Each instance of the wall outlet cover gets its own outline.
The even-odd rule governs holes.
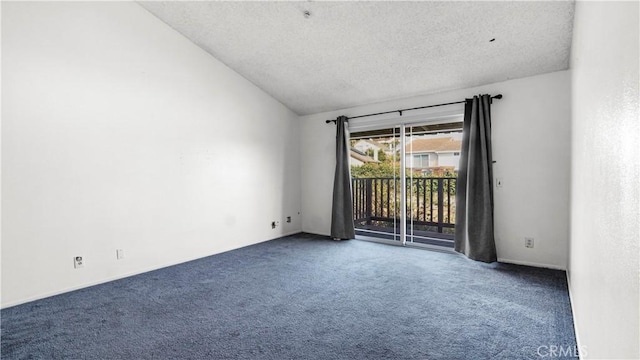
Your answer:
[[[84,263],[83,258],[82,256],[75,256],[74,259],[74,268],[82,268],[84,267]]]
[[[525,247],[530,248],[534,248],[534,238],[529,237],[525,237]]]

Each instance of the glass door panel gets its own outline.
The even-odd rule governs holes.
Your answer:
[[[400,216],[401,212],[400,179],[400,144],[399,127],[372,132],[352,133],[350,141],[350,159],[354,208],[354,224],[358,235],[396,241],[400,241]]]
[[[424,125],[413,125],[405,127],[405,138],[406,186],[406,196],[407,242],[452,248],[455,223],[455,189],[462,135],[461,129],[457,129],[453,126],[443,130],[430,130]]]

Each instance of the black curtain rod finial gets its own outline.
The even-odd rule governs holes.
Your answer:
[[[332,123],[337,124],[337,120],[339,119],[335,119],[331,120],[326,120],[327,125],[328,123]],[[348,118],[347,119],[348,121]]]

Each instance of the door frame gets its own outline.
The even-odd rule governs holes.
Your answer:
[[[356,239],[397,245],[431,249],[446,252],[452,252],[455,250],[439,246],[412,242],[407,242],[407,226],[406,169],[406,128],[410,126],[427,125],[433,125],[457,122],[462,122],[464,115],[464,108],[459,106],[457,109],[410,116],[402,116],[384,119],[380,119],[374,118],[373,120],[355,119],[351,120],[349,124],[349,132],[358,132],[372,130],[389,129],[400,128],[400,170],[401,196],[400,215],[400,236],[399,241],[395,239],[396,235],[395,231],[393,235],[394,240],[376,238],[372,236],[356,235]]]

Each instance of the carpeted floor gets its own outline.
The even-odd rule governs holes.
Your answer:
[[[549,347],[576,347],[565,272],[511,265],[478,263],[457,255],[406,248],[354,240],[336,242],[317,236],[301,234],[263,243],[167,268],[1,310],[1,359],[538,359],[548,354]]]

